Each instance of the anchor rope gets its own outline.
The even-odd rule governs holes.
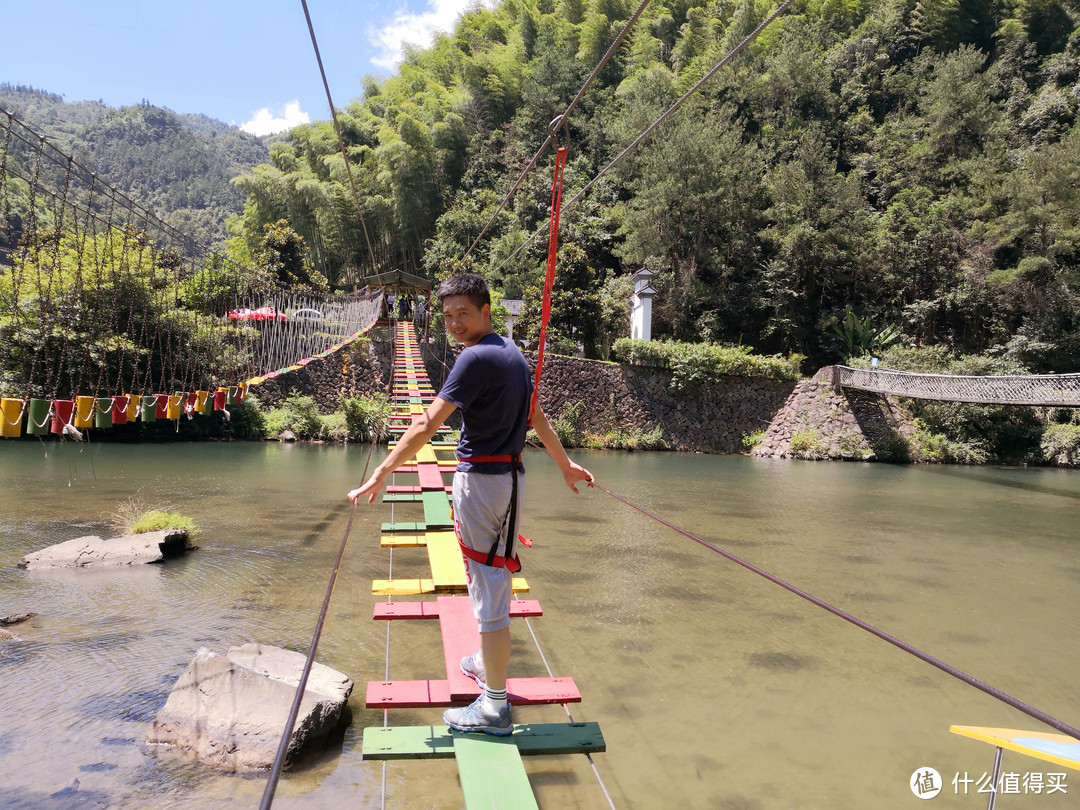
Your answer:
[[[592,486],[655,521],[794,594],[868,632],[948,674],[1067,735],[1080,740],[1079,730],[978,679],[827,602],[709,542],[596,483],[592,482]]]
[[[350,188],[358,211],[372,268],[375,269],[375,256],[367,229],[359,194],[352,171],[348,154],[341,131],[335,107],[332,100],[331,94],[306,0],[301,0],[312,44],[328,102],[333,124],[345,166]]]
[[[356,504],[353,504],[330,578],[316,624],[307,656],[279,745],[272,768],[269,775],[260,806],[260,810],[268,810],[272,805],[273,799],[287,755],[292,735],[315,656],[350,534],[356,511]],[[377,434],[370,443],[362,477],[366,479],[372,452],[378,438]]]
[[[794,0],[785,0],[775,10],[741,41],[682,96],[649,125],[599,172],[569,199],[563,207],[564,211],[573,207],[590,189],[628,154],[632,151],[657,127],[673,114],[720,70],[732,61],[744,48],[755,40],[763,30],[791,5]],[[493,272],[497,273],[545,230],[541,226],[515,248]]]
[[[557,140],[553,130],[567,123],[570,115],[582,99],[601,71],[605,67],[652,0],[642,0],[584,82],[582,86],[561,115],[554,119],[548,135],[506,194],[473,242],[463,255],[462,260],[466,259],[487,232],[526,178],[548,146]]]

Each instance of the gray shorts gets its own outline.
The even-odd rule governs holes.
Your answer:
[[[510,473],[494,475],[471,472],[456,472],[453,481],[453,504],[456,533],[465,546],[487,555],[497,537],[500,545],[497,554],[502,557],[506,535],[508,510],[512,488],[512,477]],[[493,632],[510,626],[509,609],[512,596],[512,575],[505,567],[489,566],[464,556],[468,592],[480,632]],[[525,489],[525,475],[519,471],[517,521],[519,525]],[[515,554],[518,526],[510,527],[511,545],[508,556]]]

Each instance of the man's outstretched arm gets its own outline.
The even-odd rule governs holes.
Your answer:
[[[576,494],[578,490],[576,484],[582,481],[586,481],[591,485],[594,479],[591,472],[572,461],[565,452],[560,440],[550,425],[541,407],[537,404],[533,417],[532,426],[546,449],[554,460],[562,473],[567,486]]]
[[[437,397],[423,415],[414,421],[403,435],[394,449],[378,466],[369,479],[358,488],[350,491],[346,497],[356,505],[360,498],[367,495],[369,504],[373,502],[383,487],[386,479],[394,470],[416,454],[418,450],[426,444],[455,409],[455,405]]]

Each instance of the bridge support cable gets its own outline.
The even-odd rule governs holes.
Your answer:
[[[348,154],[341,132],[336,110],[332,100],[331,93],[326,76],[306,0],[301,0],[306,21],[329,106],[333,124],[338,141],[353,198],[358,211],[372,268],[376,266],[375,256],[370,239],[365,220],[357,186],[354,179]]]
[[[487,232],[534,167],[539,158],[550,145],[556,141],[556,130],[561,127],[568,131],[569,116],[580,102],[600,72],[608,63],[637,22],[651,0],[642,0],[615,38],[562,114],[552,121],[548,135],[502,200],[472,243],[462,256],[462,260],[467,258]]]
[[[593,481],[591,485],[624,504],[657,522],[784,589],[935,667],[949,675],[987,694],[1065,734],[1080,740],[1080,731],[1058,719],[1027,704],[1012,696],[889,634],[843,610],[832,605],[672,523]]]

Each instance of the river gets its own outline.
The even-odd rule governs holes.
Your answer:
[[[524,533],[536,540],[522,571],[545,615],[514,625],[514,674],[573,676],[584,698],[570,709],[575,720],[598,721],[607,742],[605,754],[528,758],[525,765],[542,808],[618,808],[899,808],[919,805],[908,785],[915,771],[932,766],[945,786],[930,807],[984,808],[976,780],[992,768],[993,747],[949,733],[950,724],[1053,730],[594,490],[573,497],[548,459],[531,451]],[[265,444],[85,445],[0,442],[0,615],[33,610],[40,616],[13,629],[24,641],[0,643],[0,807],[257,807],[265,776],[229,776],[144,747],[145,732],[195,650],[257,641],[306,651],[350,510],[343,493],[360,482],[366,447]],[[575,451],[604,486],[729,552],[1073,726],[1080,724],[1080,599],[1080,472],[1045,469],[939,467],[797,462],[726,456]],[[389,520],[390,505],[359,507],[317,658],[355,679],[351,722],[340,745],[282,779],[274,805],[292,808],[455,808],[463,805],[453,760],[367,763],[359,755],[363,727],[383,724],[382,712],[362,708],[366,680],[439,678],[442,658],[436,622],[402,622],[388,630],[372,619],[371,579],[387,577],[390,555],[378,545],[379,523]],[[200,550],[165,564],[113,571],[22,571],[15,563],[29,551],[85,534],[106,534],[109,516],[128,498],[178,509],[198,522]],[[1007,752],[1003,769],[1021,780],[1018,792],[1000,797],[1000,809],[1080,807],[1080,773]],[[393,558],[393,577],[421,576],[427,566],[422,550],[397,550]],[[566,722],[561,706],[518,707],[516,722]],[[389,715],[393,725],[440,723],[441,710],[400,710]],[[1064,771],[1066,790],[1033,792],[1036,781]]]

